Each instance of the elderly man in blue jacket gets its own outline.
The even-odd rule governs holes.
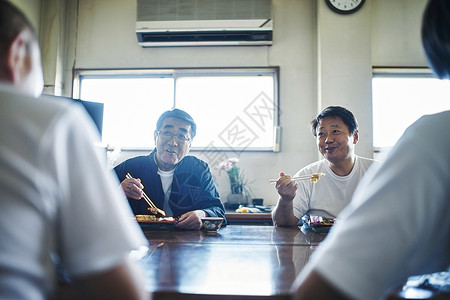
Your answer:
[[[148,214],[148,205],[145,201],[141,201],[145,192],[156,206],[163,209],[167,216],[173,216],[179,218],[176,227],[191,230],[199,230],[202,226],[202,217],[224,217],[224,209],[207,163],[193,156],[187,156],[196,133],[196,125],[192,117],[183,110],[173,109],[163,113],[158,120],[154,136],[156,147],[149,155],[136,157],[129,159],[117,166],[115,170],[120,180],[123,189],[135,214]],[[125,178],[128,172],[133,178]]]

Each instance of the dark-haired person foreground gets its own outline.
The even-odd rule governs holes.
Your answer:
[[[292,180],[291,176],[280,172],[280,177],[275,185],[279,195],[278,202],[272,213],[272,218],[276,226],[296,226],[304,215],[317,215],[325,217],[335,218],[350,201],[354,191],[360,180],[367,170],[372,165],[373,160],[355,155],[354,149],[359,139],[359,134],[357,121],[353,114],[344,107],[336,106],[331,106],[324,109],[311,123],[312,134],[316,139],[318,149],[324,158],[305,167],[296,173],[294,177],[318,173],[326,174],[316,183],[307,180],[299,181]]]
[[[158,119],[154,133],[156,148],[148,155],[131,158],[122,163],[115,168],[123,189],[135,214],[149,214],[147,202],[142,200],[143,194],[143,189],[155,205],[165,211],[167,216],[179,217],[176,227],[191,230],[199,230],[202,226],[202,217],[224,217],[225,211],[214,182],[211,172],[207,163],[193,156],[187,156],[190,149],[192,140],[196,134],[196,125],[192,117],[184,111],[179,109],[173,109],[163,113]],[[133,178],[125,178],[128,172]]]
[[[123,194],[117,190],[117,181],[104,164],[105,158],[100,156],[93,144],[99,140],[92,123],[81,108],[68,102],[36,97],[41,94],[43,87],[43,77],[37,36],[27,18],[9,2],[0,0],[0,233],[0,299],[52,299],[55,295],[57,271],[61,267],[68,274],[82,299],[146,299],[147,295],[142,280],[142,275],[129,257],[130,251],[148,243],[136,223],[131,218],[131,211]]]
[[[445,271],[450,266],[450,132],[450,110],[436,114],[422,117],[408,128],[386,158],[380,168],[369,171],[356,190],[352,201],[339,217],[343,220],[336,225],[326,239],[318,248],[305,268],[298,277],[293,286],[294,299],[382,299],[394,288],[402,285],[408,276]],[[440,79],[450,79],[450,0],[430,0],[423,15],[422,32],[422,41],[430,65]]]

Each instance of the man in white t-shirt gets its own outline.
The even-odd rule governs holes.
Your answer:
[[[401,287],[409,276],[446,271],[450,264],[450,133],[450,110],[436,114],[422,117],[407,129],[379,168],[371,169],[361,182],[351,202],[340,216],[343,221],[335,225],[325,240],[317,249],[293,285],[294,299],[384,299],[394,290]],[[430,0],[426,7],[422,23],[422,41],[429,62],[436,75],[442,79],[450,79],[450,0]],[[448,299],[448,294],[434,297],[426,294],[426,299]]]
[[[0,299],[54,299],[57,286],[57,270],[64,269],[82,299],[147,299],[143,276],[129,255],[131,250],[147,248],[147,242],[136,222],[131,219],[132,213],[123,194],[117,188],[118,182],[104,164],[105,160],[95,148],[94,143],[99,140],[93,124],[81,107],[65,101],[45,98],[38,99],[43,87],[43,78],[37,36],[28,20],[19,10],[7,1],[0,1],[0,228]]]
[[[294,180],[288,175],[282,172],[275,185],[279,195],[277,204],[272,213],[272,218],[275,226],[296,226],[304,215],[316,215],[331,218],[335,218],[350,201],[354,191],[363,176],[374,160],[357,156],[354,149],[359,139],[358,125],[356,119],[352,113],[344,107],[336,106],[331,106],[324,109],[311,123],[311,130],[316,139],[318,148],[324,158],[305,167],[296,173],[294,177],[318,173],[323,173],[318,182],[313,182],[309,180]]]

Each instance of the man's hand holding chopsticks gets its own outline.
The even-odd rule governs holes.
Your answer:
[[[279,198],[275,207],[272,211],[272,218],[275,226],[296,226],[300,220],[293,214],[293,201],[296,195],[298,184],[290,175],[280,172],[279,177],[275,183],[275,187],[280,197]]]
[[[278,180],[276,181],[275,186],[276,189],[280,196],[280,199],[284,200],[291,201],[294,199],[298,187],[298,183],[294,180],[290,177],[292,176],[286,174],[282,172],[280,172],[280,176]]]
[[[144,187],[141,182],[142,181],[138,178],[125,178],[121,183],[122,189],[124,190],[125,194],[127,197],[135,200],[139,200],[143,198],[144,193],[143,191]]]

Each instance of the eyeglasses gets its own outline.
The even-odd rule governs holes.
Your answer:
[[[172,132],[168,131],[157,131],[160,137],[165,140],[170,140],[175,137],[175,141],[180,144],[183,144],[189,141],[191,139],[182,134],[173,134]]]

